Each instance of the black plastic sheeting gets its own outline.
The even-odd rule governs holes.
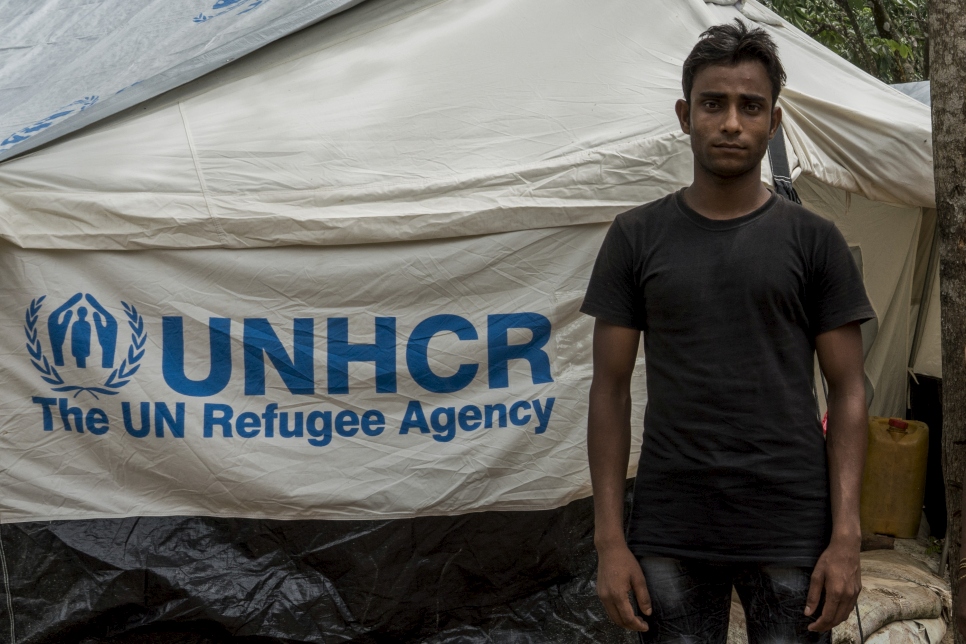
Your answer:
[[[246,642],[461,643],[554,644],[581,643],[630,644],[637,639],[608,621],[596,595],[592,500],[584,499],[555,510],[531,512],[485,512],[459,516],[380,521],[283,521],[179,517],[20,523],[0,526],[0,535],[8,579],[0,605],[0,642],[144,644]]]
[[[942,465],[943,412],[942,407],[942,379],[917,374],[915,378],[910,378],[910,407],[907,418],[924,422],[929,426],[927,463],[924,496],[924,513],[932,536],[941,539],[945,538],[948,524],[946,504],[946,493]]]

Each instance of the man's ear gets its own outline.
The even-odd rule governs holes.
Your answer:
[[[772,115],[769,136],[769,141],[773,138],[777,131],[777,130],[781,123],[782,119],[782,111],[780,107],[776,105],[773,110]]]
[[[686,134],[690,135],[690,105],[683,99],[679,99],[675,104],[675,109],[682,131]]]

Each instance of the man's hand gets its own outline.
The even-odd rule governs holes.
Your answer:
[[[823,589],[825,593],[825,603],[821,614],[817,620],[808,626],[809,631],[827,631],[846,620],[855,606],[861,587],[860,564],[860,542],[841,539],[837,541],[833,538],[832,542],[820,557],[813,571],[806,603],[805,614],[810,616],[816,611]]]
[[[630,594],[632,591],[641,612],[646,615],[651,615],[650,600],[642,570],[639,563],[624,543],[612,546],[598,549],[599,560],[597,586],[598,594],[610,619],[619,626],[632,631],[648,631],[648,625],[643,619],[635,614]]]

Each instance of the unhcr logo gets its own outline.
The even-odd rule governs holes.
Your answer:
[[[116,368],[119,321],[91,294],[76,293],[49,314],[46,320],[49,355],[45,351],[39,335],[40,319],[46,296],[38,297],[31,301],[25,316],[26,348],[33,366],[54,392],[72,393],[75,398],[82,392],[90,393],[97,400],[99,395],[115,395],[119,389],[126,385],[139,369],[147,337],[143,318],[133,305],[121,302],[131,334],[129,346]]]
[[[426,436],[443,443],[477,431],[525,428],[539,436],[548,430],[556,398],[527,393],[476,400],[474,395],[445,398],[483,379],[490,391],[510,389],[511,362],[524,367],[516,386],[553,384],[548,346],[551,338],[551,320],[537,312],[490,313],[476,322],[456,314],[434,314],[417,321],[408,333],[399,328],[396,316],[373,317],[374,342],[350,341],[348,316],[292,318],[292,344],[283,341],[282,329],[263,317],[244,317],[234,335],[240,341],[241,373],[233,369],[232,318],[210,317],[205,334],[197,327],[186,335],[184,316],[162,316],[160,335],[160,375],[171,392],[192,398],[218,397],[231,383],[234,371],[248,401],[238,401],[238,395],[197,405],[181,400],[127,400],[115,396],[141,368],[148,336],[144,318],[133,305],[120,301],[120,309],[107,307],[91,293],[76,293],[55,307],[43,295],[32,300],[26,310],[24,328],[30,363],[54,393],[113,397],[101,407],[72,406],[70,397],[31,397],[40,408],[44,432],[54,431],[59,421],[64,431],[101,436],[117,426],[132,438],[183,438],[190,427],[206,440],[266,440],[303,439],[316,448],[343,439],[377,440],[395,427],[397,435]],[[350,364],[369,364],[374,371],[374,394],[398,394],[398,378],[404,373],[431,398],[404,396],[389,397],[372,408],[360,398],[343,405],[333,397],[350,394]],[[439,365],[431,358],[430,343],[445,335],[467,348],[459,364]],[[202,369],[207,361],[207,372],[186,368],[186,351]],[[282,386],[269,388],[266,382],[269,370],[274,370]],[[300,402],[271,400],[285,394],[310,397]],[[463,353],[451,345],[443,351],[453,359]],[[322,382],[317,382],[316,362],[324,364]],[[405,368],[396,363],[398,355],[405,354]],[[323,342],[319,342],[317,326],[325,329]]]

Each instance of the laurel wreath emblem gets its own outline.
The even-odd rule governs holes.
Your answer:
[[[32,300],[26,312],[25,319],[26,348],[31,357],[31,363],[40,374],[42,379],[52,386],[51,390],[57,392],[74,392],[75,399],[81,392],[88,392],[97,400],[99,395],[116,395],[119,389],[128,384],[140,367],[140,362],[144,356],[147,336],[143,319],[134,306],[122,301],[121,303],[128,319],[128,324],[132,332],[130,345],[126,356],[117,367],[100,386],[86,387],[66,383],[54,365],[50,363],[44,353],[38,336],[37,327],[40,311],[46,296],[42,296]]]

